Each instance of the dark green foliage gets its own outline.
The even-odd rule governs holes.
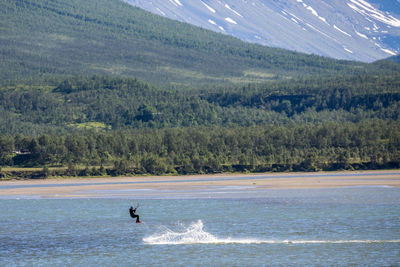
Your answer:
[[[304,125],[240,127],[175,128],[159,130],[146,129],[104,133],[86,132],[84,136],[80,134],[73,134],[48,137],[48,143],[39,142],[44,136],[33,138],[26,137],[28,141],[22,149],[30,153],[37,154],[35,166],[45,165],[41,174],[44,178],[50,173],[46,166],[53,165],[68,165],[67,171],[57,174],[70,176],[101,175],[105,168],[78,169],[73,161],[88,166],[89,161],[92,165],[106,164],[114,166],[106,171],[111,175],[135,174],[198,173],[212,173],[226,171],[307,171],[349,169],[396,168],[400,167],[400,121],[376,121],[353,123],[327,123],[315,125],[309,124]],[[54,154],[52,158],[46,157],[46,152],[51,144],[62,147],[66,154]],[[7,139],[7,145],[12,146],[20,136]],[[79,150],[75,149],[73,144],[79,144]],[[18,162],[23,167],[25,162]],[[33,142],[38,146],[30,146]],[[32,163],[30,158],[27,163]]]
[[[302,79],[263,85],[256,85],[212,93],[205,93],[201,95],[210,102],[225,107],[236,106],[234,107],[242,106],[246,108],[256,108],[273,111],[286,114],[290,118],[300,118],[311,111],[317,114],[326,111],[340,111],[343,115],[343,120],[348,120],[355,121],[361,118],[376,117],[386,119],[398,119],[400,114],[399,104],[400,98],[400,74],[394,75],[383,75],[379,76],[371,75],[364,75],[360,76]]]
[[[354,122],[373,118],[397,120],[400,118],[400,75],[381,76],[367,75],[349,77],[345,79],[340,77],[303,79],[240,87],[216,88],[186,91],[182,90],[158,89],[135,79],[97,77],[62,80],[57,87],[22,86],[0,89],[0,122],[0,132],[12,134],[23,133],[31,135],[53,132],[61,132],[91,128],[100,130],[151,127],[159,128],[168,127],[182,127],[206,125],[235,125],[248,126],[261,124],[314,123],[327,121]],[[70,144],[71,149],[79,150],[81,143]],[[59,148],[52,146],[48,157]],[[41,142],[47,142],[45,137]]]
[[[187,91],[158,89],[135,79],[97,77],[69,79],[54,87],[27,86],[9,87],[0,90],[0,108],[5,111],[0,116],[0,120],[11,123],[1,125],[0,152],[1,165],[28,166],[44,166],[43,171],[32,172],[31,177],[43,178],[50,175],[89,176],[136,174],[168,174],[211,173],[229,171],[307,171],[349,169],[393,168],[400,167],[400,138],[399,133],[400,75],[375,76],[365,75],[343,78],[335,77],[291,80],[283,82],[225,88],[213,88]],[[115,130],[111,131],[106,127],[88,130],[79,126],[96,125],[110,126]],[[45,166],[68,166],[67,170],[49,171]],[[19,175],[24,177],[28,175],[15,172],[4,176]],[[102,166],[90,170],[89,166]],[[87,166],[84,170],[76,166]],[[65,134],[73,130],[74,134]]]
[[[44,178],[48,178],[51,174],[51,173],[48,167],[47,166],[43,167],[42,173],[43,171],[43,176]]]
[[[14,140],[10,137],[4,136],[0,136],[0,166],[11,165],[12,163],[13,152],[14,144]]]

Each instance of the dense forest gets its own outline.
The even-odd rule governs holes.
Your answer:
[[[7,87],[0,90],[0,102],[2,127],[0,166],[40,167],[44,169],[27,175],[40,177],[44,175],[93,175],[210,173],[228,171],[304,171],[377,168],[400,168],[400,74],[384,76],[322,77],[234,87],[185,90],[160,89],[135,79],[111,78],[99,76],[69,79],[60,82],[58,86]],[[51,170],[52,166],[69,166],[65,169]],[[3,177],[21,175],[4,171]]]
[[[337,60],[245,43],[234,38],[156,16],[117,0],[72,0],[67,2],[59,0],[0,0],[0,156],[0,178],[40,178],[52,176],[83,176],[236,172],[345,170],[358,169],[400,168],[400,64],[384,60],[370,64]]]
[[[52,175],[67,176],[141,174],[169,174],[210,173],[233,171],[250,171],[254,172],[275,171],[307,171],[349,169],[400,168],[400,124],[396,122],[385,122],[378,119],[369,122],[349,123],[325,123],[317,125],[307,124],[303,125],[236,127],[221,127],[217,126],[193,128],[148,129],[106,132],[90,132],[61,135],[42,135],[37,137],[15,136],[1,136],[0,141],[0,165],[43,166],[43,169],[29,174],[41,177]],[[69,166],[64,169],[51,170],[47,166]],[[2,176],[13,175],[13,172],[4,171]],[[12,152],[18,150],[18,155]]]
[[[61,133],[91,128],[107,130],[113,130],[137,128],[190,127],[218,125],[223,126],[239,125],[247,126],[273,124],[278,125],[291,123],[358,122],[369,119],[400,120],[400,73],[396,75],[378,76],[371,75],[347,77],[321,77],[274,82],[233,87],[216,87],[187,90],[161,89],[135,79],[111,78],[97,76],[86,78],[78,78],[63,80],[56,86],[13,86],[5,87],[0,90],[0,131],[4,134],[22,134],[39,135],[49,131]]]

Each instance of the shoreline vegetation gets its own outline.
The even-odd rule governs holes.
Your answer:
[[[234,173],[293,172],[337,171],[342,170],[363,170],[396,169],[400,168],[400,125],[396,122],[375,120],[367,122],[353,123],[329,123],[306,125],[234,127],[221,127],[217,126],[192,128],[141,129],[122,131],[99,132],[89,131],[64,135],[44,135],[33,137],[19,135],[11,136],[0,136],[0,166],[3,166],[0,172],[1,179],[19,178],[23,179],[57,177],[71,177],[149,175],[176,175]]]

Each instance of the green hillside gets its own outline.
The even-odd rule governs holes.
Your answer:
[[[301,75],[330,74],[344,73],[348,74],[362,72],[371,67],[361,63],[341,61],[246,43],[234,38],[154,15],[117,0],[72,0],[68,1],[56,0],[0,0],[0,55],[2,63],[0,67],[1,82],[10,81],[45,81],[60,77],[69,77],[79,75],[94,75],[133,76],[153,83],[164,84],[169,83],[192,84],[218,82],[244,83],[253,81],[257,82]]]

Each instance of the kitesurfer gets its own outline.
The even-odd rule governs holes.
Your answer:
[[[129,210],[130,214],[130,215],[132,218],[136,218],[136,223],[140,223],[141,221],[139,219],[139,215],[136,214],[136,209],[138,208],[135,208],[135,209],[131,206]]]

